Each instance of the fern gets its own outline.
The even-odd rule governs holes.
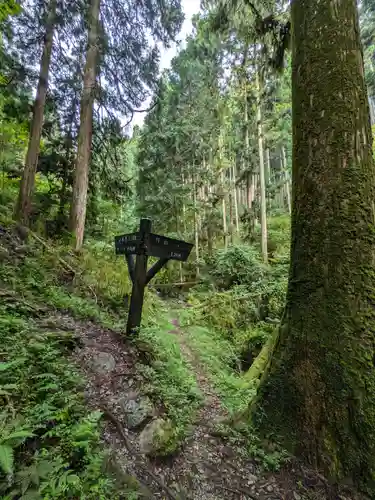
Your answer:
[[[6,474],[12,474],[13,471],[14,457],[13,449],[8,445],[2,444],[0,444],[0,466],[3,471]]]

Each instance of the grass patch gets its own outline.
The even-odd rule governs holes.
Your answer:
[[[160,404],[173,424],[174,431],[173,438],[174,442],[172,448],[176,448],[188,432],[189,426],[194,419],[197,410],[201,404],[202,398],[194,376],[188,363],[183,359],[177,339],[169,331],[173,329],[165,312],[155,324],[148,327],[142,328],[136,341],[137,346],[147,359],[147,364],[142,364],[139,369],[148,382],[146,389],[150,396]]]
[[[236,354],[233,345],[216,332],[203,327],[191,326],[185,330],[187,337],[192,348],[200,359],[202,364],[221,398],[223,405],[227,408],[230,413],[234,414],[242,411],[248,407],[250,401],[255,394],[255,390],[254,386],[239,376],[231,366],[236,358]]]

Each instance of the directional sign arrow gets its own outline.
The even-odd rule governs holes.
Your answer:
[[[156,234],[150,233],[147,246],[147,251],[149,256],[151,256],[176,260],[183,261],[187,260],[194,245],[180,240],[170,238]]]
[[[133,233],[121,235],[115,237],[115,248],[116,254],[136,254],[140,246],[141,242],[140,234],[139,232]]]

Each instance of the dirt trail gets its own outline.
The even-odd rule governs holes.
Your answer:
[[[339,496],[331,492],[322,478],[296,465],[278,474],[261,474],[254,462],[244,459],[237,449],[223,442],[221,438],[210,434],[209,430],[214,421],[226,414],[197,357],[189,346],[177,320],[173,320],[170,333],[177,337],[183,356],[191,366],[205,400],[197,415],[192,431],[177,454],[164,461],[151,460],[139,451],[139,431],[127,428],[122,402],[142,390],[143,378],[134,368],[139,359],[136,350],[124,342],[120,336],[93,323],[76,321],[69,317],[61,315],[55,318],[55,323],[76,332],[83,344],[74,352],[74,359],[86,378],[85,396],[90,408],[104,410],[106,419],[103,440],[112,450],[117,464],[124,473],[134,476],[140,481],[144,498],[164,499],[215,500],[250,499],[275,500],[334,499],[350,500],[353,496]]]

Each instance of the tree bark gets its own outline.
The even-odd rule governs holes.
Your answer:
[[[288,213],[291,214],[291,197],[290,188],[289,173],[287,169],[287,164],[286,151],[284,146],[282,146],[282,151],[283,165],[285,184],[285,192],[287,201]]]
[[[56,19],[57,0],[51,0],[49,4],[49,10],[46,25],[39,77],[30,130],[28,146],[23,173],[21,180],[19,194],[15,213],[16,219],[28,226],[30,215],[33,195],[40,147],[40,141],[42,132],[46,97],[48,88],[49,72],[53,45],[53,41]]]
[[[239,214],[238,203],[239,193],[238,188],[236,184],[237,183],[236,174],[236,166],[234,163],[233,168],[233,172],[232,170],[233,177],[232,182],[233,180],[233,193],[234,205],[235,219],[236,233],[239,234]]]
[[[261,79],[257,71],[257,95],[258,93],[257,111],[258,144],[259,158],[259,174],[260,196],[260,211],[261,233],[261,248],[263,260],[266,264],[268,261],[267,234],[267,202],[266,198],[265,177],[264,152],[264,144],[262,118],[262,111],[261,107],[262,105],[261,98],[262,90]]]
[[[263,377],[254,407],[254,421],[265,433],[272,431],[283,443],[310,463],[336,478],[347,478],[369,489],[374,496],[375,452],[375,381],[374,358],[375,318],[375,229],[374,224],[375,168],[372,156],[369,111],[365,85],[356,0],[350,0],[298,0],[292,2],[293,48],[293,191],[291,266],[285,313],[271,361]]]
[[[223,230],[223,234],[224,246],[226,250],[228,246],[228,239],[227,230],[228,232],[227,225],[227,218],[225,190],[225,177],[224,170],[223,168],[221,172],[221,176],[222,192],[223,192],[222,199],[222,210]]]
[[[268,147],[266,150],[266,162],[267,166],[266,177],[266,184],[269,186],[271,183],[271,165],[270,154],[270,150]],[[269,209],[271,209],[271,196],[268,190],[268,201]]]
[[[244,116],[245,138],[244,137],[245,144],[246,158],[244,162],[244,170],[248,171],[246,183],[247,197],[247,206],[250,211],[254,200],[254,189],[253,176],[249,170],[248,158],[250,145],[249,136],[248,104],[247,87],[247,82],[245,78],[244,104]]]
[[[99,28],[100,0],[92,0],[90,7],[89,18],[90,20],[88,38],[88,43],[84,73],[80,115],[80,125],[78,139],[77,157],[74,177],[72,201],[70,219],[70,227],[74,240],[73,246],[76,251],[82,247],[84,234],[86,214],[87,198],[89,175],[89,167],[91,155],[92,133],[93,109],[98,60],[99,48],[98,40]]]
[[[199,247],[199,220],[197,202],[197,189],[195,176],[194,175],[193,186],[193,195],[194,217],[194,229],[195,245],[196,267],[196,275],[198,278],[200,274],[199,263],[200,254]]]

